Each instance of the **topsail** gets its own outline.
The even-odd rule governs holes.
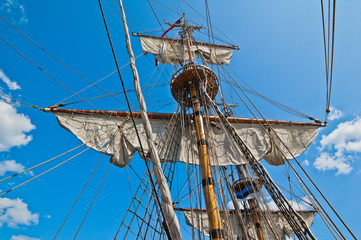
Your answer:
[[[142,35],[139,35],[140,37],[142,49],[145,54],[152,53],[161,63],[166,64],[176,65],[188,61],[190,61],[187,46],[184,45],[184,41],[180,39],[165,38]],[[232,56],[232,50],[239,48],[212,44],[208,44],[206,43],[193,41],[191,47],[190,46],[193,58],[201,57],[202,61],[211,64],[219,65],[224,64],[229,64],[231,60]]]

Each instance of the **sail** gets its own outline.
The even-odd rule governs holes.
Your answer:
[[[190,61],[187,46],[183,41],[183,40],[167,38],[159,38],[148,36],[141,35],[140,40],[142,49],[145,54],[150,53],[154,55],[161,63],[174,65]],[[201,57],[203,61],[209,64],[214,64],[218,65],[225,64],[229,64],[231,60],[232,54],[232,47],[230,47],[212,44],[207,44],[199,42],[195,42],[191,41],[191,50],[193,58]]]
[[[140,151],[140,147],[132,121],[129,117],[127,112],[74,110],[57,109],[51,111],[56,113],[57,120],[61,126],[71,132],[86,145],[95,150],[111,156],[111,162],[121,167],[126,166],[132,159],[136,151]],[[264,131],[269,131],[264,125],[253,119],[229,118],[229,120],[257,160],[265,159],[269,164],[276,165],[283,164],[284,160],[283,155],[288,159],[292,159],[292,155],[296,157],[302,153],[312,142],[317,134],[317,130],[320,125],[311,123],[298,123],[274,121],[270,121],[272,127],[280,139],[274,139]],[[167,154],[160,152],[160,158],[162,162],[180,162],[199,165],[196,141],[195,130],[190,123],[182,130],[180,126],[176,128],[177,133],[166,143],[175,145],[167,153]],[[212,134],[209,140],[209,146],[215,149],[216,156],[211,159],[211,164],[223,166],[230,165],[237,165],[246,163],[246,158],[239,153],[222,127],[216,117],[211,116],[211,130]],[[170,134],[168,130],[172,114],[156,114],[148,113],[152,127],[156,145],[165,136]],[[144,150],[148,151],[148,146],[144,129],[139,113],[134,113],[134,120],[137,127]],[[281,146],[284,142],[287,148]]]
[[[273,222],[277,227],[270,230],[268,226],[264,223],[263,230],[265,239],[275,239],[273,232],[281,239],[285,239],[285,235],[290,236],[291,233],[293,233],[291,227],[286,220],[279,211],[270,211],[273,218]],[[181,210],[184,214],[187,225],[194,227],[208,237],[210,228],[208,220],[207,212],[200,209],[193,209],[193,212],[189,209],[182,209],[180,208],[175,210]],[[243,233],[239,226],[238,219],[234,211],[228,211],[229,227],[232,233],[234,240],[238,239],[242,239]],[[242,215],[245,221],[246,225],[246,229],[249,235],[250,239],[254,240],[258,240],[252,219],[252,216],[248,213],[243,212]],[[306,223],[309,227],[313,224],[314,220],[315,211],[309,210],[303,211],[297,211],[300,216],[304,219]],[[224,211],[221,211],[221,217],[224,222],[226,217]]]

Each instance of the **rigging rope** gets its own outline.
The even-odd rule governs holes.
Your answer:
[[[81,196],[91,179],[94,174],[96,170],[100,164],[105,155],[104,153],[102,157],[101,157],[93,171],[89,177],[86,183],[81,191],[78,196],[76,200],[72,206],[70,210],[62,223],[56,234],[53,239],[55,240],[58,235],[60,232],[63,226],[67,220],[71,213]]]
[[[136,126],[132,110],[129,101],[124,84],[120,71],[118,70],[118,76],[119,76],[126,100],[132,120],[133,124],[141,150],[146,166],[152,185],[154,195],[160,207],[160,211],[164,219],[165,219],[165,215],[161,207],[161,204],[157,194],[155,192],[155,185],[151,176],[152,176],[149,165],[147,161],[147,157],[145,154],[143,146],[141,141],[140,138],[138,130]],[[101,2],[102,1],[98,0],[98,2],[107,34],[109,42],[112,52],[113,56],[117,69],[120,69],[119,68],[117,59],[113,45],[110,35],[106,20],[104,14]]]
[[[293,154],[289,149],[285,143],[279,138],[280,142],[285,146],[287,150],[291,155],[293,159],[295,159],[296,162],[313,185],[324,199],[339,219],[347,229],[354,238],[357,239],[351,230],[343,220],[338,213],[331,204],[321,191],[313,180],[299,162]],[[267,123],[268,127],[273,130],[273,129],[267,121],[263,116],[262,114],[243,90],[241,88],[241,90],[246,97],[250,102],[252,105]],[[238,85],[238,83],[232,78],[236,85]],[[288,164],[293,168],[293,167],[288,160]],[[312,195],[314,198],[314,196],[310,190],[308,189]],[[242,98],[241,100],[246,104]],[[249,109],[252,113],[253,115],[253,112]],[[247,108],[249,108],[247,104]],[[278,136],[277,133],[276,136]]]
[[[328,33],[327,48],[327,54],[326,51],[326,43],[325,24],[324,7],[323,0],[321,0],[321,11],[323,30],[323,37],[325,57],[326,79],[326,107],[325,122],[323,123],[327,124],[328,116],[330,112],[330,107],[332,87],[333,77],[334,55],[335,28],[336,16],[336,0],[333,0],[332,9],[332,28],[330,27],[331,23],[330,10],[331,12],[331,5],[330,0],[329,0],[328,5],[328,30],[327,35]],[[330,38],[330,33],[332,33],[331,37],[331,41]],[[331,50],[330,49],[330,44],[331,46]],[[331,54],[330,56],[330,50]]]
[[[163,172],[161,166],[159,156],[154,141],[155,140],[150,122],[148,118],[146,106],[144,98],[140,86],[138,73],[135,65],[135,61],[133,52],[131,46],[130,37],[128,29],[126,22],[126,18],[123,6],[122,0],[119,0],[120,7],[123,21],[124,30],[126,38],[127,43],[126,45],[130,59],[131,63],[130,65],[133,73],[133,81],[140,108],[141,117],[143,121],[144,129],[147,137],[147,141],[151,158],[153,163],[153,169],[154,175],[159,186],[161,197],[161,206],[166,213],[162,216],[164,216],[170,230],[173,239],[181,239],[181,235],[179,223],[176,215],[172,206],[172,200],[169,188]]]
[[[114,70],[116,71],[114,71],[107,75],[95,82],[93,84],[86,87],[78,91],[77,93],[67,97],[64,99],[55,104],[56,105],[57,105],[74,96],[76,96],[76,94],[78,94],[82,92],[92,86],[104,80],[112,75],[118,71],[119,70]],[[128,65],[131,62],[129,62],[120,67],[120,68],[119,71],[120,70]],[[142,56],[143,55],[144,55],[143,53],[139,55],[135,58],[138,58]]]
[[[38,65],[30,59],[27,57],[11,44],[1,36],[0,35],[0,39],[1,39],[18,53],[33,65],[48,76],[59,84],[66,89],[77,96],[78,97],[86,102],[93,107],[99,110],[99,109],[92,104],[86,101],[85,99],[78,95],[68,87],[62,83],[46,71],[43,69]]]
[[[237,84],[237,88],[238,88],[261,98],[267,101],[278,108],[296,116],[309,119],[314,121],[317,122],[319,121],[311,116],[297,110],[284,104],[279,102],[259,93],[251,86],[245,81],[229,66],[228,65],[229,68],[247,87],[247,88]],[[227,73],[230,77],[231,76],[229,72],[226,70],[224,66],[223,67],[223,68]],[[226,79],[225,75],[224,78]]]
[[[26,102],[12,97],[8,95],[0,93],[0,97],[1,96],[10,100],[13,100],[24,104],[14,103],[9,101],[5,101],[1,100],[3,102],[10,104],[18,105],[22,106],[26,106],[27,107],[39,109],[39,107],[37,107],[37,106]]]
[[[103,179],[101,184],[98,189],[89,207],[79,227],[78,228],[76,233],[73,239],[74,240],[77,236],[87,216],[91,209],[91,208],[95,201],[105,181],[113,165],[114,164],[111,164],[106,174]]]
[[[68,153],[73,151],[82,146],[86,144],[82,144],[57,156],[43,162],[34,166],[17,173],[14,174],[10,176],[0,180],[0,182],[2,182],[9,179],[19,175],[27,172],[31,170],[44,164],[54,160]]]
[[[64,66],[83,79],[92,84],[90,85],[93,86],[94,86],[103,92],[107,94],[107,92],[85,77],[66,64],[58,58],[45,49],[26,35],[13,25],[2,17],[0,15],[0,19],[1,19],[10,26],[27,39],[43,51],[48,55]],[[116,100],[121,103],[125,105],[125,104],[118,99],[117,98],[113,98]]]
[[[55,166],[32,178],[18,185],[17,186],[10,189],[0,194],[0,197],[20,187],[31,181],[32,181],[41,176],[62,165],[67,162],[83,153],[91,148],[89,148],[88,146],[88,148],[84,150],[70,158]]]

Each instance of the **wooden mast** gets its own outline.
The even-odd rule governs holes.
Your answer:
[[[190,91],[196,132],[197,140],[198,152],[200,161],[200,165],[202,180],[203,191],[206,203],[206,207],[208,215],[210,226],[210,239],[220,240],[224,239],[223,229],[216,195],[215,182],[213,176],[212,168],[210,162],[209,151],[203,122],[203,118],[201,110],[200,97],[196,87],[200,85],[200,79],[195,78],[194,81],[196,82],[190,81],[188,82]],[[188,25],[186,20],[184,20],[183,31],[184,31],[184,35],[187,45],[190,63],[192,64],[193,60],[191,52],[191,47],[190,43],[189,36],[192,27]]]

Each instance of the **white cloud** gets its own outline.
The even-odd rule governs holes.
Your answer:
[[[20,4],[17,0],[5,0],[5,2],[1,3],[0,4],[0,11],[1,11],[5,12],[12,22],[16,23],[25,24],[28,22],[28,18],[27,18],[24,5]]]
[[[18,199],[0,198],[0,227],[4,225],[5,224],[9,227],[14,228],[16,228],[20,225],[27,225],[25,226],[33,225],[37,225],[39,221],[39,214],[37,213],[32,213],[28,208],[28,204],[24,203],[22,199],[16,198]]]
[[[309,166],[309,161],[307,160],[305,160],[301,163],[305,166]]]
[[[300,202],[293,200],[289,201],[292,206],[295,210],[309,210],[312,208],[310,202],[307,197],[306,195],[305,198],[304,196]],[[276,204],[273,200],[267,202],[267,206],[268,206],[270,210],[279,210]],[[238,200],[239,208],[242,209],[244,208],[243,203],[244,205],[245,200]],[[229,202],[228,203],[228,208],[230,209],[234,209],[234,206],[232,201],[231,201]],[[269,195],[268,197],[265,198],[268,200],[272,199]],[[252,198],[254,198],[254,196],[250,195],[252,197],[247,197],[247,199]]]
[[[326,152],[322,152],[318,158],[315,161],[313,165],[319,170],[322,171],[333,170],[337,170],[336,175],[344,174],[348,174],[352,171],[353,167],[351,166],[349,161],[346,159],[344,155],[337,156],[335,155],[331,155],[330,153]]]
[[[344,113],[343,115],[343,112],[331,106],[330,108],[330,112],[328,118],[328,119],[332,121],[333,120],[339,119],[339,118],[343,117]]]
[[[26,145],[32,140],[32,136],[27,134],[27,133],[36,128],[31,122],[29,118],[23,114],[17,112],[15,108],[9,104],[0,101],[0,151],[8,151],[11,147],[18,146]]]
[[[21,89],[19,85],[18,86],[17,82],[13,81],[10,80],[0,68],[0,78],[7,86],[10,90],[14,90]]]
[[[10,240],[41,240],[38,238],[36,238],[23,235],[13,235]]]
[[[21,164],[16,162],[15,160],[5,160],[0,162],[0,176],[4,176],[7,172],[19,172],[24,170],[24,165]]]
[[[293,200],[289,201],[292,207],[296,210],[310,210],[312,208],[307,196],[304,196],[301,201],[297,202],[299,201]],[[273,200],[267,203],[268,207],[272,210],[278,210],[278,208],[275,202]]]
[[[348,174],[352,171],[353,167],[351,166],[353,154],[361,152],[361,118],[358,117],[352,120],[344,122],[339,124],[336,129],[332,131],[329,135],[323,135],[320,142],[321,146],[320,151],[320,155],[315,161],[313,165],[320,171],[333,170],[337,170],[336,175],[343,174]]]

